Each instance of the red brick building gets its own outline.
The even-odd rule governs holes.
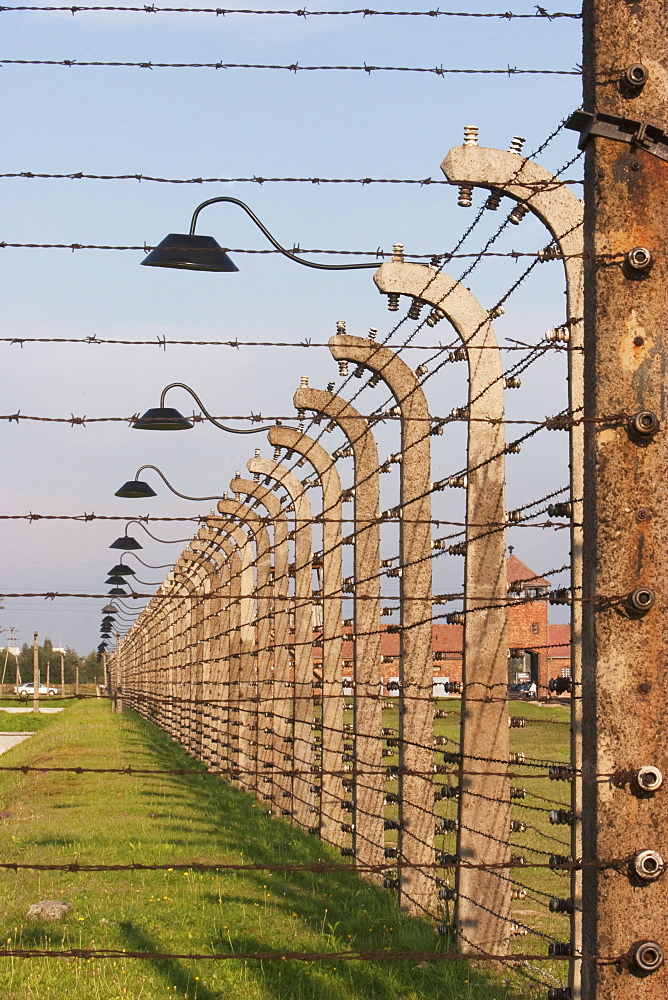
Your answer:
[[[565,676],[570,670],[570,624],[548,624],[548,595],[550,584],[548,580],[538,576],[512,553],[506,561],[509,601],[507,614],[509,659],[509,683],[527,679],[536,682],[540,691],[545,693],[549,677]],[[462,674],[463,626],[440,624],[432,625],[434,695],[446,694],[443,684],[447,681],[461,681]],[[399,679],[399,656],[400,636],[383,626],[381,638],[381,656],[380,673],[385,691],[390,697],[394,692],[386,686]],[[353,630],[344,628],[343,658],[344,662],[343,676],[353,678],[353,645],[350,636]],[[322,647],[317,645],[314,649],[315,676],[319,678]]]

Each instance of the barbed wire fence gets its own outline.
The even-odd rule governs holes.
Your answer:
[[[128,598],[150,598],[139,614],[118,595],[117,648],[107,663],[114,705],[131,708],[164,730],[211,770],[265,803],[267,808],[340,849],[342,860],[332,871],[351,867],[393,891],[407,911],[430,918],[442,934],[456,933],[461,948],[434,955],[499,962],[555,998],[569,995],[559,964],[574,967],[579,960],[577,894],[582,865],[577,846],[579,773],[576,751],[547,760],[510,749],[509,734],[538,723],[508,712],[508,614],[539,601],[570,605],[576,623],[582,600],[578,544],[569,564],[507,583],[505,529],[520,527],[581,530],[581,483],[573,461],[569,486],[508,511],[504,500],[505,463],[528,436],[557,429],[568,432],[576,454],[581,442],[581,206],[564,185],[518,152],[481,150],[473,141],[463,147],[468,176],[448,178],[464,187],[484,186],[538,215],[551,231],[549,259],[562,259],[569,282],[568,321],[537,345],[515,345],[522,358],[505,371],[492,326],[496,310],[484,310],[458,279],[449,278],[442,269],[457,251],[427,265],[409,262],[400,246],[374,276],[392,311],[408,296],[409,309],[383,340],[348,336],[342,323],[327,345],[339,365],[342,385],[316,391],[305,376],[293,399],[298,416],[282,415],[268,434],[274,458],[250,457],[248,479],[237,472],[214,514],[189,518],[139,516],[135,522],[192,521],[201,527],[161,585],[131,579]],[[506,418],[503,399],[520,373],[550,350],[563,351],[569,363],[570,401],[562,415],[533,423],[524,437],[506,444]],[[467,362],[468,402],[446,417],[431,417],[426,394],[432,377],[451,361]],[[468,458],[464,466],[432,482],[430,447],[448,422],[468,428]],[[442,555],[464,556],[464,586],[445,594],[432,593],[432,565]],[[559,679],[558,692],[570,694],[571,720],[556,723],[577,732],[579,705],[579,650],[575,628],[570,678]],[[434,518],[432,501],[459,488],[467,498],[463,520]],[[415,345],[419,332],[446,317],[458,336],[451,344]],[[381,461],[373,428],[385,423],[401,430],[401,449]],[[399,468],[399,503],[381,512],[378,476]],[[364,388],[381,383],[391,395],[376,411],[364,414],[353,405]],[[403,351],[421,346],[432,353],[414,372],[401,358]],[[338,428],[346,440],[342,448],[326,451],[322,435]],[[353,458],[353,486],[343,487],[336,463]],[[10,517],[94,520],[106,515],[27,514]],[[381,538],[398,539],[398,556],[381,559]],[[440,622],[458,635],[448,650],[439,649]],[[569,584],[546,593],[544,578],[569,573]],[[398,345],[393,339],[410,320],[419,321]],[[493,239],[470,262],[463,277],[488,253]],[[624,859],[600,859],[596,865],[614,870]],[[337,957],[373,958],[372,953],[337,952]],[[76,427],[89,419],[73,417],[54,418]],[[98,950],[74,949],[79,957],[103,956]],[[548,694],[548,676],[538,677],[540,695]],[[454,527],[451,535],[431,537],[435,528]],[[307,461],[313,470],[305,480],[297,472]],[[437,607],[454,603],[462,610],[439,612]],[[526,938],[526,948],[513,947],[517,936]],[[40,419],[16,413],[5,420]],[[123,952],[123,957],[148,958],[149,954]],[[570,877],[571,891],[556,888]],[[101,864],[93,870],[125,870]]]

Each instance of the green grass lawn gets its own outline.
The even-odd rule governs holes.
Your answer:
[[[260,803],[205,771],[162,733],[132,713],[112,716],[107,702],[73,702],[65,712],[40,719],[40,732],[1,757],[2,765],[187,768],[198,775],[143,776],[0,772],[0,851],[5,861],[49,863],[240,863],[301,864],[323,860],[342,862],[339,854],[281,820],[267,818]],[[0,909],[7,948],[88,948],[167,953],[334,952],[363,948],[434,952],[452,947],[425,924],[401,914],[390,894],[347,872],[321,873],[220,870],[202,873],[177,871],[73,873],[3,872]],[[423,962],[417,958],[401,961],[168,960],[0,958],[0,995],[7,1000],[54,998],[61,1000],[159,1000],[169,997],[226,1000],[503,1000],[519,994],[504,987],[504,974],[451,962]],[[63,900],[74,907],[61,924],[45,925],[25,920],[29,905],[41,899]]]

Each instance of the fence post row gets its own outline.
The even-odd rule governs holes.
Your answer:
[[[313,632],[312,611],[312,537],[311,505],[301,481],[282,464],[256,456],[246,462],[249,472],[262,474],[266,485],[273,481],[288,492],[290,502],[284,509],[293,514],[294,530],[294,662],[292,684],[293,694],[292,735],[287,738],[291,741],[293,766],[292,793],[292,818],[306,830],[315,824],[315,797],[312,787],[313,775],[311,771],[313,760],[311,729],[314,717],[313,690],[312,636]]]
[[[322,646],[321,676],[319,682],[321,692],[320,765],[320,812],[319,833],[323,840],[339,846],[344,840],[341,805],[343,788],[340,775],[343,759],[343,714],[341,606],[342,576],[341,529],[342,507],[341,482],[332,457],[320,444],[303,432],[290,427],[277,426],[269,430],[268,441],[275,449],[275,459],[283,448],[287,449],[286,462],[295,453],[307,459],[313,468],[322,491],[322,515],[314,521],[322,520],[322,554],[314,558],[314,569],[318,557],[321,561],[322,592],[314,601],[314,607],[322,607],[321,642]],[[314,631],[320,629],[314,621]]]
[[[338,426],[345,436],[353,453],[354,469],[353,489],[348,494],[354,501],[354,574],[348,590],[353,594],[353,627],[352,631],[353,659],[352,675],[353,709],[352,815],[352,844],[356,863],[365,866],[382,866],[384,862],[384,778],[380,734],[382,730],[382,703],[380,699],[379,667],[381,659],[380,632],[380,536],[379,465],[376,441],[367,421],[350,403],[328,391],[313,389],[303,385],[294,393],[293,402],[299,411],[310,410],[328,419],[328,431]]]

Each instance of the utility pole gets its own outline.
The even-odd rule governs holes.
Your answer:
[[[77,658],[75,665],[75,696],[78,697],[79,695],[79,661]]]
[[[33,713],[40,713],[39,696],[40,679],[39,664],[38,632],[34,632],[33,655]]]
[[[64,654],[61,649],[60,656],[60,679],[61,690],[60,692],[62,698],[65,694],[65,684],[64,661]]]
[[[584,0],[584,111],[575,114],[568,125],[581,131],[580,143],[585,149],[585,441],[583,635],[583,939],[582,1000],[653,1000],[668,996],[668,972],[663,960],[668,948],[668,910],[665,905],[664,860],[668,860],[668,793],[660,772],[668,766],[666,635],[668,631],[668,410],[666,400],[668,353],[666,342],[668,263],[668,165],[663,130],[668,128],[668,14],[664,0]]]

